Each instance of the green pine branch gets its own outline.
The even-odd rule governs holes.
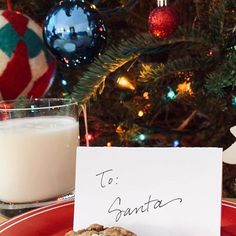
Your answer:
[[[93,62],[89,68],[83,75],[75,87],[71,95],[73,98],[77,100],[79,104],[86,104],[91,97],[95,96],[100,86],[104,83],[106,78],[113,72],[117,70],[130,61],[131,61],[138,57],[139,54],[127,54],[123,53],[131,46],[129,41],[123,44],[116,48],[112,47],[109,49],[102,55]]]
[[[209,74],[206,83],[206,89],[208,90],[209,94],[211,94],[220,98],[224,96],[226,92],[225,93],[225,89],[228,87],[235,87],[236,85],[236,50],[232,48],[232,52],[226,56],[226,58],[224,62],[221,66],[219,66],[217,70],[212,73]]]
[[[209,18],[209,28],[208,32],[211,38],[212,42],[217,43],[221,43],[223,38],[225,18],[225,7],[226,1],[222,0],[220,0],[218,4],[212,6],[212,10],[210,11]]]
[[[117,70],[127,63],[137,58],[141,53],[148,54],[152,54],[156,50],[161,50],[161,46],[170,45],[181,43],[193,43],[200,44],[205,43],[203,35],[199,34],[199,37],[196,37],[196,31],[195,36],[185,37],[184,36],[172,38],[165,40],[160,40],[155,38],[149,34],[141,34],[129,40],[123,42],[117,47],[112,47],[94,61],[80,79],[76,85],[72,93],[72,97],[76,99],[81,104],[87,103],[91,97],[95,96],[97,91],[102,84],[111,73]]]
[[[140,73],[140,77],[143,79],[148,80],[152,80],[154,81],[159,80],[168,76],[174,75],[179,72],[182,71],[180,72],[188,71],[197,70],[201,68],[201,65],[198,60],[192,58],[188,56],[187,56],[183,58],[177,58],[179,59],[172,60],[166,63],[156,67],[152,66],[152,68],[146,67],[148,66],[143,66],[143,70]]]

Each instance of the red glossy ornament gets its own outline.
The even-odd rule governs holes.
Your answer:
[[[176,29],[178,25],[178,22],[177,17],[175,12],[172,7],[167,6],[163,6],[165,7],[158,7],[153,10],[150,14],[148,20],[149,29],[152,35],[159,38],[166,38],[170,36]]]

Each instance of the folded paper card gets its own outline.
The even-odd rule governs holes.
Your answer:
[[[102,224],[108,226],[121,226],[131,230],[139,236],[211,236],[220,236],[221,208],[222,153],[222,149],[218,148],[126,148],[90,147],[79,147],[77,151],[75,212],[74,213],[74,230],[84,228],[91,224],[96,223]]]

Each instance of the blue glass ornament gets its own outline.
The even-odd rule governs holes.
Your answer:
[[[91,63],[98,54],[102,52],[105,46],[107,36],[105,24],[101,16],[95,7],[95,6],[87,3],[74,0],[65,0],[59,2],[48,14],[44,23],[43,32],[44,40],[49,49],[56,58],[68,67],[76,67],[82,65]]]

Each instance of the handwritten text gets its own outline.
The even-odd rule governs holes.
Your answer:
[[[115,213],[115,221],[118,222],[121,218],[122,217],[130,216],[136,214],[147,213],[152,210],[157,210],[158,208],[162,208],[167,206],[168,205],[176,203],[182,203],[183,199],[181,198],[175,198],[168,201],[165,201],[157,199],[153,199],[151,195],[149,195],[148,199],[145,203],[140,206],[134,208],[130,208],[122,209],[122,201],[121,197],[117,197],[112,203],[108,210],[108,213]]]

